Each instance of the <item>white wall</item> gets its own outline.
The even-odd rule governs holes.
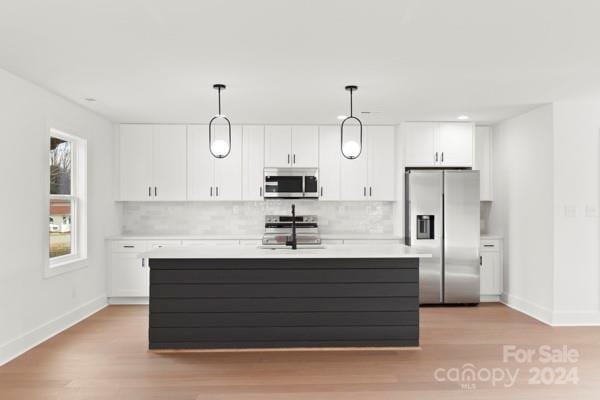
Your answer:
[[[0,365],[16,355],[105,304],[106,300],[104,236],[115,232],[118,225],[116,207],[111,200],[112,175],[112,126],[109,121],[85,109],[6,72],[0,69],[0,126],[2,149],[0,164],[2,175],[0,206],[5,216],[0,234],[1,257],[0,278]],[[50,278],[44,278],[44,266],[48,261],[47,215],[48,205],[48,141],[47,124],[51,121],[59,128],[78,135],[88,140],[88,251],[89,263],[87,267]]]
[[[489,232],[504,234],[504,301],[511,305],[547,322],[551,321],[553,305],[553,255],[554,251],[553,200],[554,189],[553,178],[553,105],[547,105],[501,123],[494,127],[493,146],[495,199],[490,211]]]
[[[555,236],[554,241],[555,253],[555,313],[553,322],[557,324],[600,323],[600,226],[598,216],[600,189],[600,95],[558,101],[554,105],[554,110],[555,208]]]

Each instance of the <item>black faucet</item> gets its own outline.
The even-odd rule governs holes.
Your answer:
[[[296,224],[295,203],[294,205],[293,203],[291,207],[292,213],[292,231],[291,240],[286,240],[286,246],[291,246],[292,249],[295,250],[297,249],[297,245]]]

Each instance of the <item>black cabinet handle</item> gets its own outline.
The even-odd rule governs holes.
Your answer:
[[[219,195],[219,187],[216,187],[216,197],[220,196]]]
[[[435,155],[435,161],[438,162],[438,152],[436,152]]]
[[[366,197],[366,187],[367,186],[363,187],[363,196]]]
[[[288,154],[287,157],[287,163],[290,164],[290,154]]]
[[[210,190],[210,197],[212,197],[213,193],[213,188],[211,185]]]
[[[142,268],[146,267],[145,266],[145,260],[146,259],[142,258]]]
[[[492,244],[485,244],[484,247],[496,247]]]
[[[371,198],[372,194],[372,187],[369,187],[369,195]]]
[[[149,186],[148,189],[148,196],[151,197],[151,186]]]
[[[294,153],[293,158],[293,164],[296,164],[296,156]]]
[[[136,246],[132,245],[124,245],[123,248],[133,248]]]
[[[320,195],[323,196],[323,186],[321,186],[320,189]]]
[[[480,256],[480,266],[482,266],[482,256]]]
[[[157,188],[155,185],[154,190],[154,194],[156,198],[157,196]]]
[[[441,152],[441,162],[445,161],[444,160],[444,152]]]
[[[259,189],[259,196],[262,197],[263,195],[263,189],[262,185]]]

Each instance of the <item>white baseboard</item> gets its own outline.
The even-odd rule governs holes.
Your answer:
[[[36,346],[85,319],[107,306],[107,300],[106,296],[100,296],[34,329],[4,344],[0,345],[0,366],[1,366],[31,349]]]
[[[480,295],[480,302],[501,302],[501,300],[500,295]]]
[[[596,312],[592,311],[588,312],[553,312],[552,326],[600,326],[600,312]]]
[[[525,314],[546,324],[552,325],[552,319],[553,315],[552,310],[546,308],[508,293],[501,294],[501,302],[509,307],[514,309]]]
[[[108,304],[113,305],[145,305],[149,304],[149,298],[147,297],[109,297],[108,300]]]

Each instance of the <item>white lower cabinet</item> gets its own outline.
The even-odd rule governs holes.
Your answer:
[[[483,298],[481,299],[485,301],[485,296],[500,296],[502,292],[502,240],[482,240],[480,247],[480,293]]]
[[[111,245],[111,250],[109,258],[110,262],[110,286],[109,291],[110,297],[149,297],[149,270],[146,259],[138,257],[139,255],[148,249],[148,243],[144,241],[114,241]]]

